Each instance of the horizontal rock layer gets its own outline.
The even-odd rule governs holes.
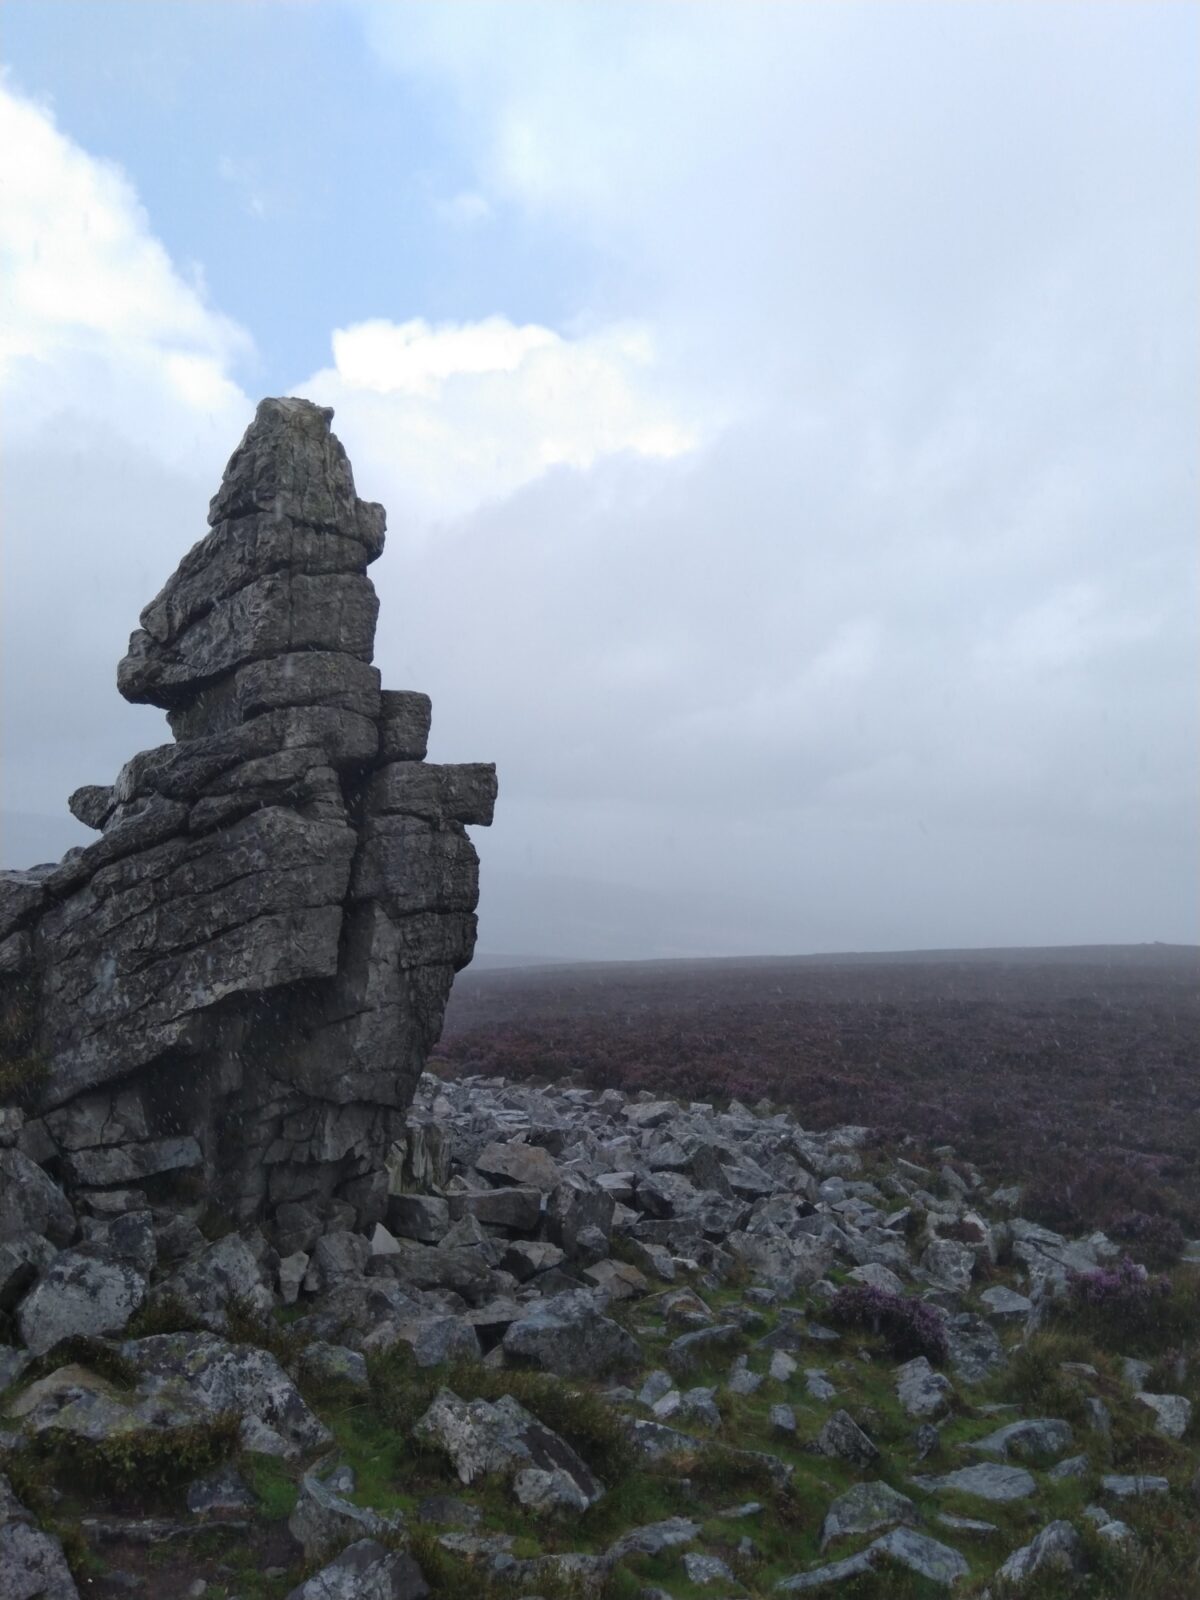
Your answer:
[[[372,658],[378,602],[366,568],[383,550],[384,509],[360,500],[328,410],[291,398],[262,402],[210,507],[211,531],[192,548],[142,616],[117,675],[122,695],[166,708],[173,741],[133,756],[110,784],[87,784],[71,795],[71,810],[100,836],[56,865],[0,874],[0,995],[5,1037],[28,1066],[25,1107],[40,1111],[37,1158],[71,1191],[148,1184],[156,1198],[201,1190],[242,1221],[288,1203],[347,1200],[362,1226],[381,1219],[387,1202],[384,1160],[440,1023],[454,973],[471,959],[479,867],[464,825],[490,823],[497,785],[493,766],[426,764],[431,702],[416,691],[383,691]]]

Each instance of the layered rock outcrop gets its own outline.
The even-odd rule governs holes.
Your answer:
[[[496,791],[494,766],[427,764],[430,699],[418,692],[382,690],[372,659],[378,600],[366,570],[384,548],[384,508],[358,499],[347,454],[330,430],[331,411],[295,398],[261,403],[209,508],[210,528],[143,612],[117,676],[125,698],[165,708],[174,740],[130,759],[111,785],[76,790],[70,809],[101,836],[57,865],[0,874],[0,996],[7,1060],[26,1058],[24,1150],[78,1198],[113,1196],[132,1186],[160,1203],[174,1192],[206,1197],[239,1222],[270,1215],[284,1202],[339,1213],[363,1228],[385,1214],[387,1157],[440,1024],[454,974],[472,957],[479,868],[465,825],[490,823]]]

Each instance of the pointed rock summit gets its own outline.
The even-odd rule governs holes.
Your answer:
[[[167,1200],[172,1192],[204,1193],[241,1220],[271,1216],[282,1203],[352,1208],[360,1228],[382,1218],[386,1205],[386,1158],[440,1025],[454,974],[471,959],[479,865],[464,825],[490,823],[496,791],[494,766],[427,764],[430,700],[416,691],[382,691],[372,660],[378,601],[366,569],[384,548],[384,508],[357,498],[349,460],[330,428],[332,410],[292,398],[264,400],[231,460],[209,512],[210,528],[143,612],[117,676],[123,696],[165,708],[175,741],[132,757],[110,786],[85,786],[70,797],[71,811],[101,836],[54,867],[0,873],[0,1012],[32,1065],[25,1098],[68,1190],[113,1191],[135,1183]]]

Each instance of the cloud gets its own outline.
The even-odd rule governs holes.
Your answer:
[[[1196,379],[1194,76],[1180,9],[845,6],[362,8],[374,47],[456,131],[464,225],[485,205],[535,253],[542,238],[564,238],[587,267],[555,284],[555,312],[492,304],[483,250],[460,316],[425,321],[392,304],[333,330],[330,364],[295,388],[333,406],[363,494],[387,504],[392,532],[374,574],[383,604],[377,654],[387,683],[432,693],[436,759],[497,759],[502,783],[496,828],[481,840],[485,949],[609,955],[1195,937],[1197,644],[1194,613]],[[200,531],[206,499],[253,406],[238,384],[239,336],[160,248],[126,181],[66,142],[50,127],[38,190],[56,214],[77,168],[118,248],[75,239],[59,253],[86,276],[137,269],[150,310],[145,326],[76,328],[70,283],[41,321],[28,308],[12,392],[27,428],[15,458],[20,594],[10,626],[18,659],[40,663],[34,690],[11,697],[20,808],[110,771],[149,737],[111,690],[111,669],[136,614]]]
[[[5,324],[0,339],[0,402],[4,418],[2,633],[3,788],[5,811],[36,814],[11,826],[15,849],[50,837],[37,814],[59,819],[60,848],[84,835],[65,815],[66,795],[81,781],[107,781],[134,750],[167,737],[160,713],[123,705],[114,689],[115,664],[139,615],[189,544],[204,533],[207,498],[253,407],[231,372],[253,350],[248,335],[207,301],[198,272],[191,281],[170,261],[124,173],[82,150],[59,130],[49,109],[0,81],[0,259],[6,284]]]
[[[646,329],[633,325],[610,326],[571,337],[536,324],[515,325],[500,315],[473,322],[432,326],[419,318],[399,324],[378,318],[333,332],[334,365],[299,384],[296,391],[335,408],[339,429],[353,438],[360,479],[385,484],[390,509],[402,519],[426,524],[465,513],[484,502],[503,497],[556,466],[583,470],[616,453],[671,459],[696,447],[698,434],[685,406],[668,394],[656,370],[653,343]]]
[[[421,599],[394,659],[423,661],[448,750],[463,755],[489,737],[505,771],[511,822],[489,845],[497,870],[551,858],[558,870],[674,891],[681,908],[662,943],[720,950],[720,920],[683,909],[698,884],[723,886],[726,948],[758,928],[763,948],[1198,935],[1194,897],[1176,892],[1197,869],[1194,566],[1197,301],[1195,17],[1176,8],[1113,6],[1103,11],[846,6],[522,7],[359,9],[380,60],[452,102],[477,189],[492,203],[587,243],[590,273],[575,286],[581,309],[634,313],[653,332],[661,373],[709,423],[692,454],[670,462],[598,460],[585,475],[547,477],[464,517],[418,557],[394,552],[379,581]],[[439,661],[436,641],[453,629],[457,649]]]

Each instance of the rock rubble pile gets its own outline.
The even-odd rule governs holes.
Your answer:
[[[1191,1505],[1196,1469],[1188,1394],[1148,1390],[1152,1367],[1133,1349],[1123,1369],[1060,1360],[1052,1376],[1067,1415],[1042,1414],[1021,1397],[1002,1399],[1006,1371],[1037,1343],[1073,1269],[1099,1268],[1118,1252],[1102,1234],[1071,1241],[1020,1217],[1018,1190],[989,1190],[965,1162],[924,1165],[872,1146],[862,1127],[808,1132],[787,1114],[475,1078],[449,1083],[425,1073],[388,1159],[383,1219],[367,1228],[297,1200],[280,1205],[270,1230],[248,1225],[207,1240],[199,1214],[132,1196],[122,1212],[79,1209],[31,1162],[5,1191],[0,1297],[18,1337],[0,1351],[0,1461],[13,1479],[63,1455],[206,1439],[216,1453],[180,1485],[174,1515],[155,1519],[104,1508],[83,1519],[85,1538],[128,1590],[146,1544],[183,1549],[224,1528],[228,1549],[203,1572],[213,1596],[251,1593],[229,1553],[259,1537],[269,1512],[258,1485],[267,1462],[288,1484],[286,1561],[271,1592],[311,1600],[332,1594],[585,1594],[658,1597],[697,1587],[715,1596],[888,1591],[901,1580],[961,1594],[1013,1594],[1040,1572],[1083,1575],[1097,1559],[1137,1561],[1141,1507]],[[0,1504],[0,1548],[11,1552],[0,1598],[76,1594],[54,1535],[8,1489]],[[1166,1470],[1128,1472],[1131,1428]]]

